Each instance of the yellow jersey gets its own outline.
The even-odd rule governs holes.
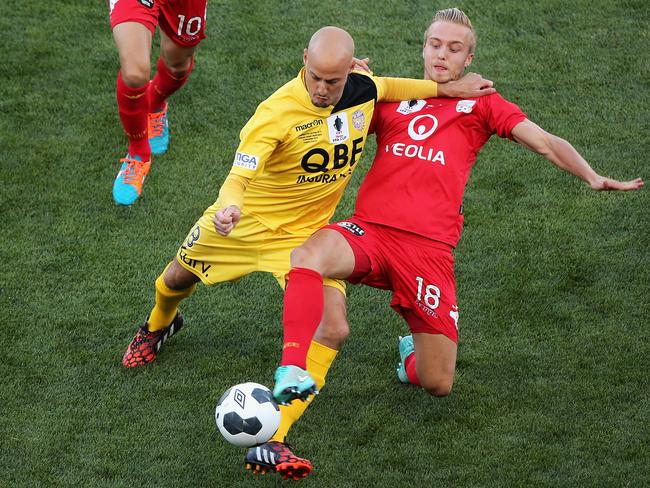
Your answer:
[[[312,233],[328,223],[360,158],[367,139],[368,130],[377,102],[429,98],[437,95],[437,85],[434,81],[379,77],[355,71],[349,75],[340,100],[335,106],[323,108],[314,106],[304,85],[304,67],[296,78],[287,83],[260,104],[240,133],[240,141],[229,177],[244,183],[239,186],[227,185],[227,179],[220,193],[219,202],[224,207],[234,203],[239,206],[243,215],[250,215],[272,230],[280,228],[291,233]]]

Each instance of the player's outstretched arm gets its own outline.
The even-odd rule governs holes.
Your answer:
[[[644,182],[640,177],[633,180],[625,181],[620,181],[598,175],[597,179],[590,184],[591,188],[597,191],[603,191],[612,190],[623,191],[636,190],[641,188],[644,186]]]
[[[484,78],[480,75],[475,73],[468,73],[458,80],[438,84],[438,96],[452,98],[474,98],[495,93],[496,91],[493,87],[493,82]]]
[[[628,181],[620,181],[602,176],[595,172],[587,162],[575,149],[569,142],[545,131],[537,125],[527,119],[513,127],[512,135],[515,140],[530,150],[542,155],[562,170],[569,172],[589,184],[592,189],[597,191],[610,190],[628,191],[642,188],[645,182],[640,178]]]
[[[492,86],[492,82],[472,73],[456,81],[441,83],[426,79],[422,80],[386,77],[376,77],[375,81],[380,89],[377,100],[391,102],[404,100],[423,99],[433,97],[447,97],[470,98],[491,94],[497,92]]]

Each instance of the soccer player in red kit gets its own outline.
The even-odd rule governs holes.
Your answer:
[[[397,373],[402,382],[420,385],[434,396],[447,396],[452,388],[456,362],[459,311],[457,305],[452,252],[460,238],[463,221],[463,192],[478,152],[493,134],[513,140],[587,183],[594,190],[634,190],[643,187],[642,179],[623,182],[600,176],[567,141],[546,132],[528,119],[519,107],[495,93],[481,98],[413,100],[409,102],[377,104],[372,124],[377,138],[377,154],[358,194],[354,215],[350,219],[323,227],[293,252],[284,301],[284,351],[299,349],[305,351],[310,341],[296,341],[294,337],[307,337],[326,346],[331,342],[341,344],[349,331],[343,328],[333,330],[317,329],[322,311],[322,277],[347,280],[393,291],[391,306],[409,325],[412,335],[400,339],[399,347],[401,360]],[[425,35],[423,49],[424,77],[442,84],[460,78],[473,59],[476,37],[471,22],[462,11],[454,8],[437,12]],[[282,367],[290,365],[283,354]]]
[[[195,47],[205,38],[205,29],[207,0],[108,0],[112,32],[119,53],[120,65],[116,86],[118,110],[123,127],[128,139],[128,149],[114,183],[113,190],[114,201],[120,205],[131,205],[140,197],[144,180],[150,169],[152,161],[151,155],[161,155],[167,150],[169,141],[169,129],[167,117],[167,98],[185,84],[193,68]],[[152,41],[156,26],[160,26],[161,50],[155,77],[150,81],[151,65],[150,61]]]

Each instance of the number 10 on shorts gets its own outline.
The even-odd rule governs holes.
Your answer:
[[[200,32],[202,25],[202,18],[197,16],[198,17],[191,17],[185,24],[185,15],[178,14],[179,21],[177,34],[179,37],[183,35],[183,29],[185,29],[185,33],[189,36],[194,36]]]
[[[439,306],[440,298],[440,291],[438,287],[432,284],[425,284],[423,277],[416,276],[416,280],[418,284],[417,297],[417,301],[421,303],[424,302],[425,305],[432,310],[434,310]],[[424,290],[424,298],[421,296]]]

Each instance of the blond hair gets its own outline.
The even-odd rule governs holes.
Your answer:
[[[470,54],[474,53],[476,45],[476,33],[472,24],[468,16],[461,10],[457,8],[448,8],[436,12],[431,22],[425,31],[424,36],[424,42],[426,43],[430,26],[437,22],[448,22],[466,27],[472,32],[472,38],[470,42],[469,49]]]

